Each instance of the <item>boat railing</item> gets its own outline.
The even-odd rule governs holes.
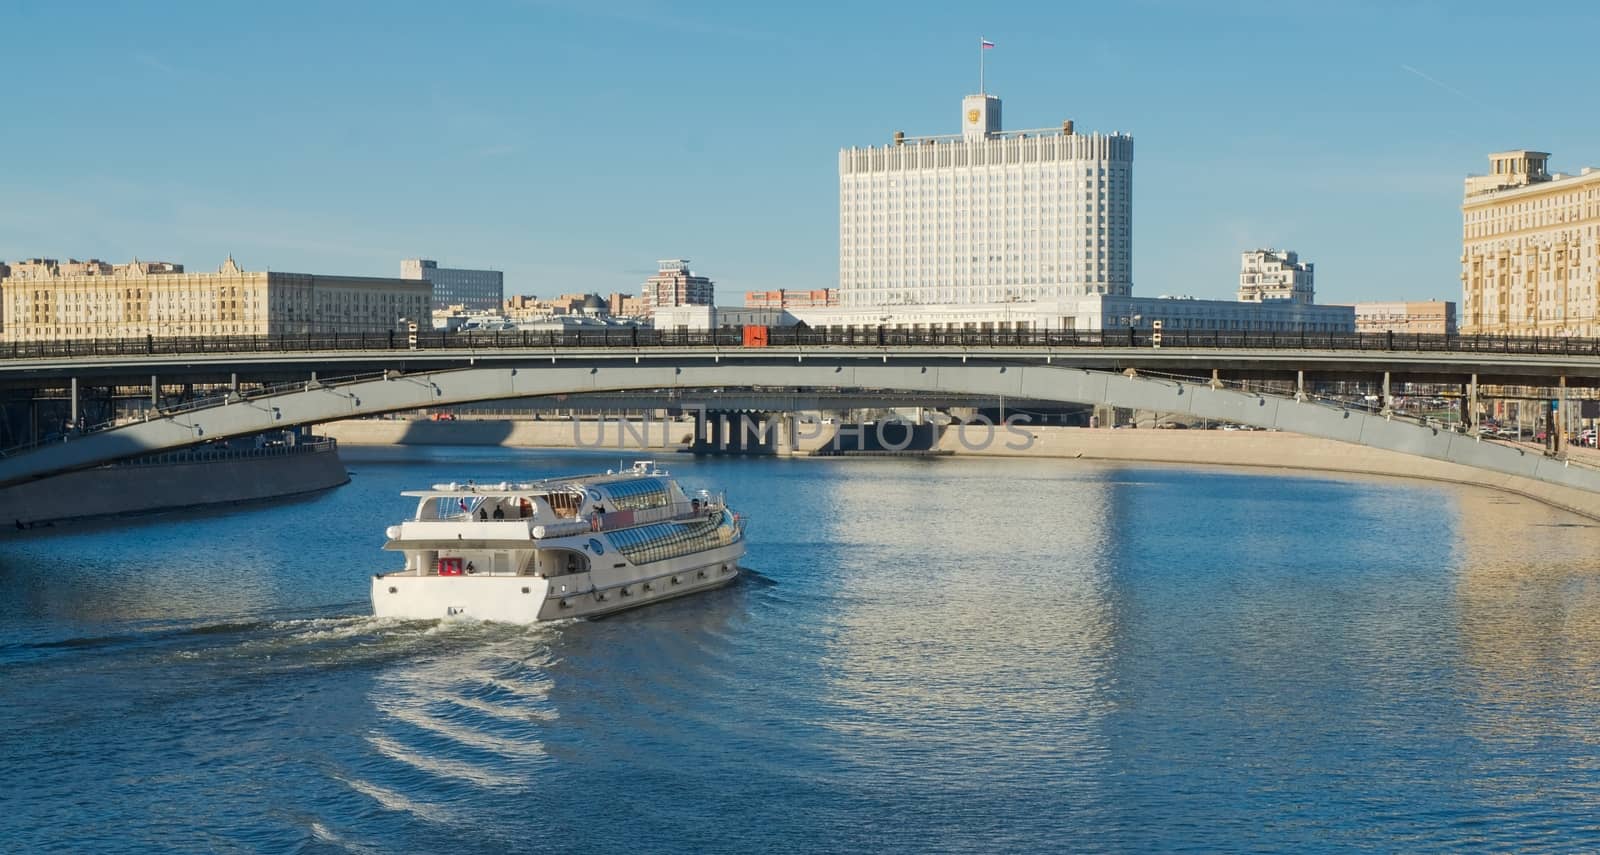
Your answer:
[[[592,514],[590,518],[593,530],[600,531],[620,529],[651,523],[707,517],[722,513],[724,506],[719,499],[692,499],[684,502],[674,502],[654,508],[616,511]]]
[[[541,514],[526,517],[510,516],[499,518],[481,519],[476,509],[458,510],[447,515],[410,517],[406,522],[523,524],[529,527],[549,524],[587,521],[594,531],[612,530],[652,523],[715,516],[727,508],[719,494],[709,498],[693,498],[687,501],[673,502],[653,508],[592,513],[583,518],[568,516]]]

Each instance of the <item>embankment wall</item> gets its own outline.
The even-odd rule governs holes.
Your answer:
[[[196,462],[111,466],[64,474],[34,482],[0,489],[0,527],[25,527],[51,523],[239,503],[319,491],[347,483],[350,477],[336,451],[331,448],[314,452]]]

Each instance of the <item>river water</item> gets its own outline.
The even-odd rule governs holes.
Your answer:
[[[502,480],[616,466],[613,456],[497,449],[347,450],[353,484],[306,500],[13,537],[0,544],[0,843],[5,852],[596,852],[1454,850],[1576,851],[1600,848],[1600,527],[1518,497],[1428,482],[1066,461],[669,459],[687,485],[722,488],[751,520],[747,576],[730,588],[601,620],[530,627],[376,621],[368,615],[368,573],[399,564],[380,548],[384,528],[412,509],[398,491],[452,479]]]

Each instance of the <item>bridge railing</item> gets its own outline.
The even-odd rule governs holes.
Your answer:
[[[190,336],[9,342],[0,346],[0,360],[30,360],[77,357],[235,354],[346,351],[405,351],[599,348],[745,347],[742,328],[695,330],[636,328],[610,328],[595,330],[536,331],[532,330],[420,332],[414,340],[402,332],[360,332],[201,337]],[[1600,356],[1600,338],[1533,336],[1391,333],[1339,333],[1308,331],[1165,330],[1160,333],[1162,349],[1276,349]],[[993,348],[1154,348],[1156,332],[1147,329],[1077,330],[908,330],[890,327],[837,328],[769,327],[765,347],[813,347],[846,346],[948,348],[980,347]]]

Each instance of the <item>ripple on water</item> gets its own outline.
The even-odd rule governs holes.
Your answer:
[[[370,568],[383,562],[373,535],[408,510],[395,494],[420,482],[602,468],[615,461],[505,450],[459,450],[362,463],[351,486],[299,505],[19,543],[0,580],[0,710],[6,722],[0,837],[21,851],[630,851],[985,851],[1586,850],[1600,848],[1600,569],[1600,530],[1524,500],[1435,484],[1037,461],[681,461],[691,481],[724,487],[760,518],[740,582],[724,590],[603,619],[531,627],[373,619],[366,602]]]

